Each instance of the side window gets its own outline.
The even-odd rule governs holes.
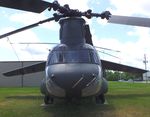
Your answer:
[[[58,52],[60,53],[57,53],[58,62],[61,63],[65,62],[64,61],[64,56],[62,52]]]
[[[99,61],[98,54],[97,56],[96,52],[92,51],[90,51],[91,61],[93,63],[99,64],[100,63]]]
[[[51,53],[50,54],[48,58],[48,64],[55,64],[64,62],[64,57],[62,51],[54,51]]]
[[[52,54],[50,54],[49,59],[48,65],[49,64],[54,64],[58,62],[57,52],[56,54],[56,52],[52,52]]]

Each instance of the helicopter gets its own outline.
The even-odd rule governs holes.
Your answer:
[[[108,90],[108,85],[107,81],[104,77],[104,73],[105,69],[114,70],[118,70],[135,73],[143,73],[147,71],[142,69],[141,69],[123,65],[115,63],[109,61],[101,60],[93,44],[89,26],[82,17],[85,17],[89,19],[95,17],[103,19],[107,19],[111,23],[118,23],[130,25],[138,25],[148,27],[150,23],[148,18],[139,18],[123,16],[113,16],[109,11],[105,11],[101,13],[93,13],[90,9],[84,12],[82,12],[76,9],[71,9],[68,4],[62,6],[56,1],[52,2],[52,3],[41,0],[0,0],[0,6],[10,8],[27,11],[38,13],[42,13],[47,8],[50,12],[52,9],[58,13],[53,13],[53,17],[47,19],[27,26],[2,35],[0,35],[0,39],[25,30],[32,28],[44,23],[52,21],[59,22],[60,26],[60,34],[59,36],[60,40],[60,44],[56,45],[49,53],[48,58],[47,56],[47,61],[38,63],[28,66],[3,73],[4,75],[9,77],[12,76],[33,73],[43,71],[45,70],[46,77],[42,80],[41,87],[41,92],[44,96],[44,104],[52,104],[55,98],[61,98],[66,99],[69,101],[73,99],[73,98],[78,99],[86,97],[94,97],[96,102],[97,103],[105,104],[105,95]]]

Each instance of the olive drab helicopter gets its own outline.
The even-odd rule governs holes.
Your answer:
[[[96,103],[104,103],[105,99],[104,95],[108,90],[108,84],[104,76],[104,69],[118,70],[130,72],[135,73],[142,73],[146,72],[145,70],[128,66],[123,65],[100,59],[94,46],[93,47],[92,37],[89,26],[82,17],[85,17],[89,19],[95,17],[103,19],[107,19],[111,23],[118,23],[130,25],[136,25],[145,26],[149,27],[150,23],[149,18],[139,18],[123,16],[113,16],[109,11],[105,11],[101,13],[93,13],[90,9],[84,12],[82,12],[76,9],[71,9],[68,4],[62,6],[56,1],[52,2],[52,3],[41,0],[0,0],[0,6],[10,8],[39,13],[43,12],[47,8],[50,12],[52,9],[57,12],[53,14],[53,17],[47,19],[25,27],[16,30],[2,35],[0,35],[0,39],[8,36],[34,27],[46,22],[53,21],[59,22],[60,26],[60,44],[57,45],[50,51],[46,62],[42,62],[21,68],[20,68],[4,73],[4,75],[9,77],[17,75],[33,73],[43,71],[45,70],[46,77],[42,80],[41,87],[41,91],[44,96],[44,100],[45,104],[49,104],[53,102],[55,98],[63,98],[69,100],[74,98],[79,99],[83,97],[95,97]]]

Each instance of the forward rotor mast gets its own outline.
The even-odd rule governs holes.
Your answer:
[[[64,5],[65,6],[60,6],[58,2],[56,1],[52,2],[54,3],[49,3],[44,1],[40,1],[38,0],[38,3],[36,0],[32,0],[32,3],[31,0],[5,0],[4,2],[0,1],[0,6],[11,8],[22,10],[34,12],[39,13],[48,8],[49,12],[52,8],[55,11],[57,11],[57,13],[55,13],[54,12],[53,17],[46,19],[30,25],[24,27],[7,33],[2,35],[0,35],[0,39],[11,35],[28,29],[38,26],[40,24],[47,23],[45,22],[53,21],[53,20],[57,22],[58,21],[63,18],[83,17],[81,16],[83,16],[89,19],[93,17],[101,17],[102,19],[106,18],[107,20],[111,17],[111,13],[108,11],[102,12],[101,14],[97,13],[92,13],[92,9],[91,11],[90,9],[84,12],[82,12],[78,10],[74,9],[70,9],[68,4]],[[31,7],[32,6],[34,7]],[[44,7],[41,7],[42,6]]]

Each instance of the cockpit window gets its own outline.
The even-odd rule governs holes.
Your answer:
[[[64,52],[65,63],[66,62],[70,62],[68,63],[72,62],[76,62],[75,63],[79,62],[83,63],[82,62],[86,63],[90,62],[90,58],[89,53],[88,53],[83,50],[79,50],[81,51],[68,51]]]
[[[96,52],[94,51],[90,51],[90,58],[92,63],[95,63],[99,64],[99,60],[100,61]]]
[[[48,59],[49,59],[49,62],[47,63],[52,64],[54,64],[63,62],[64,58],[63,57],[63,53],[60,51],[54,51],[53,53],[52,51],[52,55],[51,53]]]
[[[99,64],[99,60],[97,54],[92,50],[73,50],[75,51],[71,50],[73,51],[54,51],[51,53],[50,54],[48,58],[49,60],[48,59],[48,64],[52,64],[65,63],[90,63]]]

